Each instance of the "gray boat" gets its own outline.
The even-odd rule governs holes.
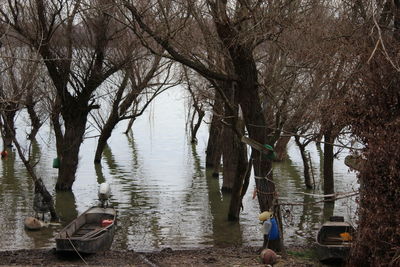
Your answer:
[[[98,196],[101,203],[100,206],[91,207],[70,223],[57,234],[55,238],[56,244],[56,252],[63,252],[73,251],[77,252],[90,254],[109,250],[112,244],[115,232],[116,219],[117,215],[116,211],[113,207],[108,207],[108,203],[111,193],[110,186],[106,183],[101,183],[99,189]]]
[[[59,232],[55,238],[57,252],[74,251],[81,253],[95,253],[109,250],[112,244],[115,232],[116,212],[115,208],[103,207],[91,207]]]
[[[323,224],[319,230],[317,235],[316,242],[316,251],[318,259],[323,262],[344,261],[348,258],[351,245],[352,241],[352,236],[354,236],[355,231],[353,227],[350,223],[344,221],[343,217],[335,216],[331,218],[331,220]]]

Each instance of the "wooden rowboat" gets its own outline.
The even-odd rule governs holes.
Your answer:
[[[113,241],[115,231],[116,215],[116,210],[113,208],[91,207],[60,231],[55,237],[56,243],[56,249],[58,252],[71,251],[77,251],[81,253],[94,253],[109,250]]]
[[[316,242],[316,252],[318,257],[320,261],[324,262],[339,261],[344,261],[348,258],[351,245],[352,241],[352,236],[354,236],[355,231],[352,225],[348,222],[344,222],[343,217],[334,216],[335,218],[323,224],[319,230],[317,235]]]

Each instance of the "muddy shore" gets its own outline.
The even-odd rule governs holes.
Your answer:
[[[3,266],[149,266],[153,267],[162,266],[244,266],[265,266],[261,261],[259,256],[260,248],[245,247],[243,248],[213,248],[186,250],[178,250],[166,249],[159,251],[148,253],[140,253],[132,251],[112,251],[90,255],[83,255],[83,259],[74,253],[68,254],[62,254],[56,253],[55,249],[22,250],[8,251],[0,251],[0,265]],[[289,250],[287,255],[280,258],[274,266],[323,266],[317,261],[307,256],[302,252],[290,253]]]

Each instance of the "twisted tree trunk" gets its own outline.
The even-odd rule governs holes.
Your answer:
[[[310,170],[309,161],[305,148],[307,144],[303,144],[300,142],[300,138],[299,136],[295,136],[295,140],[296,144],[299,148],[303,163],[303,167],[304,169],[303,171],[305,184],[308,189],[312,189],[313,187],[313,185],[311,181]]]

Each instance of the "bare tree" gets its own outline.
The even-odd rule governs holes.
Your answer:
[[[23,99],[26,94],[28,88],[34,84],[37,67],[38,64],[34,62],[23,62],[15,60],[18,57],[23,57],[29,54],[23,48],[11,49],[9,42],[2,47],[3,54],[2,52],[3,61],[1,63],[3,69],[5,70],[1,76],[0,95],[1,123],[1,129],[3,141],[3,149],[5,149],[12,146],[13,138],[15,135],[15,117],[18,111],[20,111],[23,107]]]
[[[1,21],[13,28],[13,36],[21,39],[40,54],[46,66],[57,96],[56,112],[53,113],[53,123],[57,120],[57,114],[61,114],[63,121],[63,131],[60,123],[54,123],[56,133],[58,153],[61,161],[56,189],[61,190],[70,190],[75,179],[75,174],[78,164],[79,149],[85,133],[87,117],[90,111],[99,107],[94,98],[94,93],[107,78],[121,68],[130,58],[117,58],[111,51],[112,45],[130,45],[117,42],[120,32],[124,27],[115,22],[109,14],[113,12],[113,3],[108,1],[97,1],[93,2],[79,1],[72,2],[68,1],[51,1],[46,3],[42,0],[33,0],[28,2],[24,1],[9,2],[0,8]]]
[[[282,30],[283,22],[286,18],[287,11],[293,7],[291,4],[277,2],[271,3],[264,3],[260,1],[218,1],[188,2],[177,16],[174,12],[181,4],[170,0],[165,6],[155,5],[151,12],[159,11],[151,22],[146,19],[153,15],[148,13],[146,18],[144,12],[150,10],[134,5],[129,1],[123,1],[134,19],[132,28],[137,30],[137,25],[146,32],[147,36],[158,42],[176,60],[195,70],[215,84],[216,80],[230,83],[229,88],[235,88],[236,92],[247,130],[251,139],[263,144],[272,143],[269,137],[270,129],[265,128],[266,123],[259,95],[259,87],[257,67],[253,53],[255,48],[261,43],[267,40],[273,40]],[[182,35],[178,35],[184,28],[186,22],[190,21],[190,17],[184,10],[190,11],[195,8],[201,10],[212,22],[213,30],[211,35],[220,46],[225,54],[233,71],[232,75],[227,75],[227,69],[215,68],[215,64],[206,57],[200,57],[198,52],[191,53],[181,45],[186,42],[181,42]],[[264,211],[276,207],[274,197],[275,189],[271,174],[271,160],[256,149],[252,150],[252,159],[255,175],[262,179],[256,179],[260,209]],[[164,25],[154,29],[153,25],[159,19]],[[221,89],[222,95],[229,101]],[[240,131],[235,132],[241,137]],[[271,21],[278,22],[270,25]],[[166,6],[173,7],[167,10]],[[263,179],[268,175],[268,179]]]
[[[206,114],[206,107],[208,103],[208,99],[210,99],[208,87],[209,87],[209,83],[200,77],[190,74],[187,68],[183,67],[183,74],[185,86],[190,95],[187,106],[188,106],[187,125],[189,129],[190,133],[190,139],[192,144],[197,144],[197,139],[196,135]]]
[[[111,103],[111,110],[107,112],[108,116],[105,120],[99,111],[93,116],[100,131],[94,162],[100,163],[102,153],[113,130],[120,121],[127,120],[134,121],[137,117],[141,116],[152,101],[160,94],[169,88],[178,84],[172,80],[171,70],[172,63],[167,60],[161,61],[161,56],[146,56],[139,60],[137,58],[134,63],[127,64],[123,71],[124,75],[116,91],[106,94],[111,98],[109,102]]]

